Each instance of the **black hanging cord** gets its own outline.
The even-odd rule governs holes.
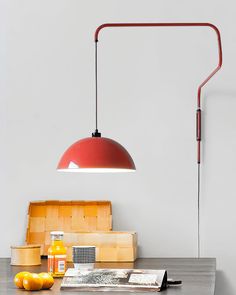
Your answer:
[[[98,65],[97,58],[97,45],[98,41],[96,39],[95,44],[95,132],[93,133],[92,134],[93,137],[101,137],[101,133],[98,132],[98,68],[97,63]]]
[[[198,258],[200,258],[200,253],[201,255],[200,249],[201,251],[200,246],[200,175],[201,177],[200,172],[201,170],[200,163],[198,163],[198,182],[197,193],[198,201],[197,199],[198,205],[198,213],[197,211],[198,217]]]
[[[98,87],[97,83],[98,85],[97,69],[97,42],[95,42],[95,113],[96,127],[96,131],[98,127],[97,113],[97,109],[98,105],[97,107],[98,93]]]

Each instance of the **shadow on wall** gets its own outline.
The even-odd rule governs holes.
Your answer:
[[[232,267],[233,268],[235,269],[234,263],[233,266],[228,267],[224,267],[224,271],[220,270],[217,270],[216,272],[215,295],[235,295],[235,288],[234,283],[235,285],[234,273],[232,273]],[[222,105],[226,103],[230,103],[228,108],[230,109],[231,108],[235,105],[236,101],[236,94],[235,89],[216,89],[213,91],[209,91],[203,101],[203,110],[210,101],[211,103],[215,100],[222,101]],[[232,129],[235,123],[233,115],[232,116],[233,111],[231,111],[229,116],[230,124],[232,121]],[[234,248],[227,248],[227,252],[231,252],[232,258],[236,250]],[[228,239],[228,243],[232,237],[228,234],[227,239],[224,236],[225,246],[227,243]],[[224,254],[219,254],[220,258],[220,260],[224,261]],[[230,199],[232,200],[228,200],[232,205],[234,204],[234,200]],[[216,259],[218,260],[219,258],[216,254]],[[227,109],[225,109],[224,112],[227,113]]]
[[[215,90],[210,90],[206,92],[203,96],[204,98],[202,100],[202,110],[205,106],[206,109],[207,100],[214,100],[219,99],[223,101],[223,103],[226,98],[230,99],[228,98],[235,100],[236,98],[236,93],[234,89],[230,90],[232,89],[213,89]]]
[[[204,119],[205,121],[204,113],[208,112],[207,111],[208,104],[215,101],[219,101],[223,104],[225,103],[226,99],[229,101],[235,102],[236,100],[236,94],[235,90],[225,89],[215,89],[214,91],[212,90],[209,91],[205,94],[204,95],[201,104],[201,109],[203,110],[202,123],[202,141],[206,140],[205,139],[204,136],[205,132],[204,128],[205,124]],[[203,143],[202,148],[203,152],[202,159],[204,156],[204,152],[205,146]]]
[[[215,291],[215,295],[234,295],[234,289],[232,285],[230,284],[230,280],[228,280],[226,275],[225,274],[222,270],[217,270],[216,273],[216,278]]]

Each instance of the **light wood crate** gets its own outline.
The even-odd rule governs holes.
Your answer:
[[[64,238],[65,245],[67,246],[67,260],[72,262],[72,246],[75,245],[85,246],[87,245],[96,246],[96,262],[133,262],[137,257],[137,234],[134,232],[119,232],[111,231],[109,232],[99,232],[77,233],[65,233]]]
[[[28,223],[26,237],[27,244],[37,244],[41,245],[41,254],[46,255],[51,242],[50,239],[50,232],[52,231],[59,230],[70,233],[76,232],[107,231],[112,231],[112,218],[111,201],[63,201],[53,200],[51,201],[46,201],[32,202],[29,204],[28,215]]]

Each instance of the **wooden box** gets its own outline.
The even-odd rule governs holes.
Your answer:
[[[96,246],[96,262],[118,262],[116,261],[124,262],[131,262],[136,260],[137,254],[137,234],[134,232],[119,232],[111,231],[109,232],[99,232],[77,233],[65,233],[64,240],[65,244],[68,248],[67,253],[67,260],[72,262],[72,246],[75,245],[85,246],[88,245]]]
[[[111,231],[112,227],[112,220],[111,201],[61,201],[55,200],[51,201],[32,202],[29,204],[28,215],[28,224],[26,236],[26,240],[27,244],[37,244],[41,245],[41,254],[46,255],[51,242],[50,239],[50,231],[60,230],[69,233],[77,232],[106,231]]]
[[[40,265],[41,263],[40,249],[40,245],[27,245],[25,246],[11,246],[11,265],[25,266],[29,266]]]

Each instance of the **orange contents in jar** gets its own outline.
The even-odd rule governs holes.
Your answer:
[[[59,231],[55,231],[50,233],[51,235],[51,245],[49,249],[48,250],[48,272],[54,277],[63,277],[65,273],[66,269],[66,249],[64,245],[63,240],[64,232]]]

